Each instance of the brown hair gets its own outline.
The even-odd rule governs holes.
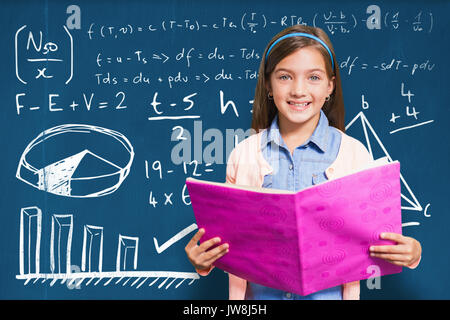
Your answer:
[[[345,124],[344,119],[345,113],[339,69],[338,65],[336,61],[333,47],[327,35],[322,29],[303,25],[295,25],[285,29],[273,37],[265,49],[263,57],[260,64],[258,79],[256,87],[252,113],[252,128],[258,132],[269,127],[278,111],[273,100],[269,100],[267,86],[269,82],[270,76],[278,63],[284,58],[298,49],[311,46],[319,50],[323,57],[325,62],[326,72],[329,80],[335,75],[335,85],[329,101],[324,102],[322,109],[329,121],[330,125],[345,132]],[[316,40],[306,37],[290,37],[282,40],[273,47],[267,60],[265,58],[269,47],[280,37],[293,32],[301,32],[311,34],[319,38],[326,43],[333,55],[335,70],[332,70],[331,60],[328,51]]]

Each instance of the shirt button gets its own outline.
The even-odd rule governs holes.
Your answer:
[[[292,298],[292,294],[288,292],[288,293],[285,294],[285,296],[287,299],[291,299]]]
[[[291,163],[289,166],[290,171],[291,170],[293,169],[293,165]]]

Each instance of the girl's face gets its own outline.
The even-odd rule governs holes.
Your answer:
[[[269,92],[273,97],[274,102],[278,110],[279,124],[280,128],[287,129],[291,129],[306,126],[311,128],[317,125],[320,115],[320,111],[325,101],[325,98],[333,92],[334,86],[334,77],[330,80],[326,74],[325,63],[323,57],[318,50],[312,47],[305,47],[297,50],[280,61],[276,66],[270,77],[269,88]]]

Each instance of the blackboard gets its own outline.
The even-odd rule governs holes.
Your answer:
[[[346,109],[347,132],[365,144],[376,158],[386,156],[401,163],[403,233],[419,240],[423,248],[422,261],[416,270],[404,269],[401,274],[382,277],[379,283],[361,281],[361,299],[450,299],[448,215],[449,145],[448,115],[450,94],[447,88],[449,11],[449,1],[338,1],[131,1],[3,1],[0,13],[2,48],[0,56],[2,74],[0,80],[2,102],[0,135],[1,152],[0,299],[228,299],[228,276],[217,268],[208,277],[200,278],[186,258],[184,247],[197,228],[184,182],[188,176],[224,182],[227,157],[237,142],[245,138],[251,123],[251,110],[259,63],[266,44],[279,31],[294,24],[305,24],[323,28],[332,41],[340,68]]]

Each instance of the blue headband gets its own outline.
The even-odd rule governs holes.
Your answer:
[[[288,37],[301,36],[307,37],[313,39],[317,41],[323,46],[325,47],[325,48],[328,52],[330,56],[332,65],[332,69],[334,70],[334,63],[332,54],[330,50],[326,44],[319,38],[310,34],[306,33],[290,33],[288,34],[283,36],[277,39],[269,48],[266,55],[266,63],[270,52],[275,45],[282,40],[288,38]]]

